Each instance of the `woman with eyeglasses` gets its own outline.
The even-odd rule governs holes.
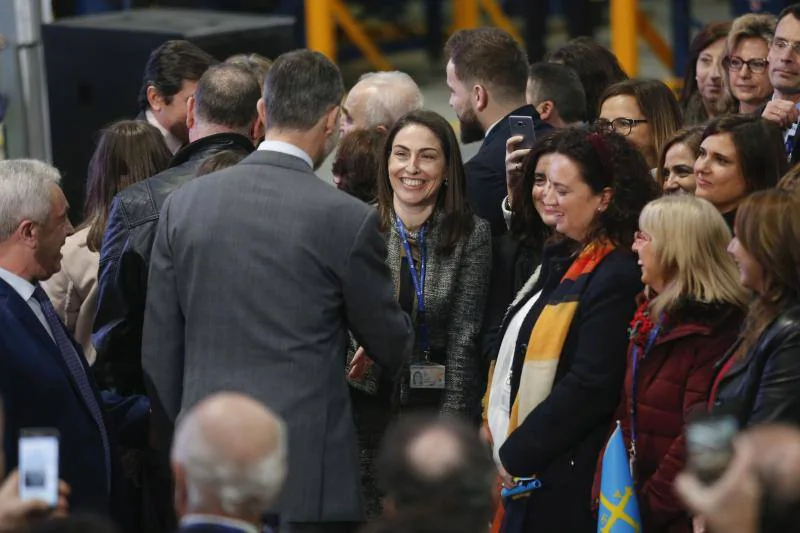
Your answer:
[[[644,157],[650,169],[656,169],[658,158],[664,144],[680,126],[680,111],[676,100],[671,90],[660,81],[635,79],[621,82],[607,88],[600,99],[600,117],[596,123],[599,129],[621,135],[634,145]]]
[[[777,19],[771,15],[748,14],[735,19],[727,41],[727,55],[723,60],[724,76],[732,98],[740,114],[758,113],[772,95],[773,89],[767,70],[769,45],[773,38]]]
[[[506,501],[503,532],[512,533],[531,531],[588,531],[596,526],[589,500],[596,461],[617,403],[624,375],[627,328],[636,308],[636,295],[643,290],[635,258],[630,249],[641,209],[659,193],[641,154],[619,135],[570,128],[556,131],[543,142],[552,143],[542,150],[533,150],[526,166],[547,180],[543,203],[546,216],[552,216],[561,239],[545,248],[540,275],[531,286],[526,286],[509,310],[498,337],[497,358],[489,394],[489,408],[496,407],[490,426],[499,472],[505,486],[516,486],[511,476],[539,479],[542,487],[523,498]]]
[[[759,117],[750,115],[729,115],[712,120],[704,130],[698,157],[694,166],[697,186],[695,194],[711,202],[720,212],[732,229],[738,205],[752,192],[774,187],[787,170],[787,164],[781,132],[773,123]]]
[[[698,155],[704,126],[694,126],[676,132],[663,146],[659,159],[657,175],[661,181],[663,190],[665,195],[680,194],[694,194],[696,187],[696,179],[694,171],[694,165]]]
[[[724,55],[725,42],[731,27],[730,22],[708,24],[695,36],[690,45],[686,71],[680,99],[680,105],[683,116],[683,124],[687,126],[702,123],[721,114],[719,103],[724,97],[725,88],[722,78],[722,62]]]
[[[674,479],[687,462],[683,427],[694,411],[705,406],[715,364],[735,342],[747,304],[747,293],[739,283],[736,265],[726,250],[732,234],[718,211],[708,202],[692,196],[673,196],[660,198],[648,204],[642,212],[632,250],[637,254],[645,291],[640,297],[640,306],[631,323],[629,336],[627,372],[615,420],[620,420],[626,446],[629,450],[636,484],[642,530],[651,533],[691,533],[691,519],[671,489]],[[602,469],[602,452],[595,477],[594,497],[598,498]]]

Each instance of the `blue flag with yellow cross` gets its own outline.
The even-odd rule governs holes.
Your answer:
[[[641,533],[640,515],[630,467],[629,459],[619,422],[607,444],[602,461],[600,501],[597,533]]]

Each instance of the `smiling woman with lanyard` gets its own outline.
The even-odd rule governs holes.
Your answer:
[[[400,304],[412,316],[416,329],[416,344],[408,369],[398,384],[381,377],[362,349],[358,349],[352,358],[348,375],[351,386],[355,418],[360,439],[366,498],[377,502],[377,491],[371,492],[373,478],[371,462],[380,437],[394,413],[417,409],[430,409],[467,416],[475,415],[477,410],[477,341],[487,297],[491,266],[491,237],[488,223],[473,215],[467,204],[465,177],[457,139],[453,129],[443,117],[431,111],[415,111],[400,119],[390,132],[384,149],[378,181],[378,206],[387,243],[387,260]]]

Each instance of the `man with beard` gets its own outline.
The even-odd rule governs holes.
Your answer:
[[[278,508],[284,532],[352,532],[363,517],[356,437],[344,372],[349,330],[391,381],[403,369],[413,341],[410,318],[399,307],[385,258],[387,252],[376,209],[329,186],[313,174],[336,144],[344,86],[338,68],[320,53],[299,49],[278,57],[269,70],[257,108],[267,133],[258,150],[233,167],[198,178],[171,194],[164,205],[153,248],[146,306],[142,356],[143,368],[164,452],[178,414],[217,390],[243,392],[270,406],[286,421],[291,445],[287,486]]]
[[[462,142],[466,144],[483,140],[480,150],[465,166],[468,198],[476,214],[490,222],[494,237],[507,232],[501,208],[507,193],[505,160],[506,142],[510,136],[508,117],[512,115],[533,117],[536,135],[551,127],[542,121],[534,107],[526,104],[526,91],[528,76],[528,63],[526,53],[507,32],[496,28],[481,28],[457,31],[447,42],[445,52],[449,59],[446,69],[450,97],[449,102],[459,118]]]

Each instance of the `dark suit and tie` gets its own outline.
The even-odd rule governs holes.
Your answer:
[[[88,372],[88,366],[80,348],[70,337],[40,286],[31,284],[3,270],[0,274],[0,386],[5,406],[6,426],[4,447],[8,469],[17,468],[17,439],[21,429],[33,427],[55,428],[60,433],[60,476],[71,486],[70,507],[72,511],[89,511],[109,515],[111,511],[111,493],[113,489],[112,453],[107,428],[108,422],[103,415],[101,397]],[[10,279],[24,291],[22,295],[5,280]],[[33,310],[38,307],[41,318]]]
[[[507,230],[501,207],[503,201],[507,194],[505,162],[506,142],[511,135],[507,117],[512,115],[527,116],[534,118],[534,130],[538,138],[552,126],[540,120],[539,114],[533,106],[525,105],[513,111],[503,118],[487,132],[479,152],[465,164],[465,169],[467,181],[467,194],[470,202],[476,214],[490,223],[493,237],[503,235]]]

